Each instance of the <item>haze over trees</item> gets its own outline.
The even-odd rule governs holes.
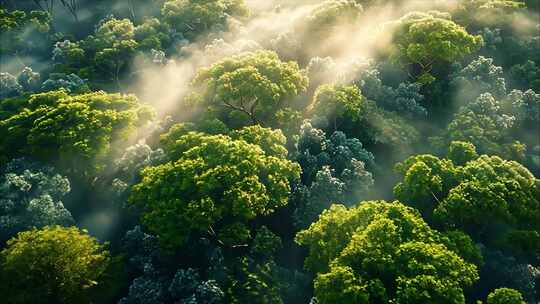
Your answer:
[[[0,1],[0,292],[3,303],[234,304],[426,304],[537,304],[540,294],[540,4],[529,0],[270,0],[134,0],[38,1]]]

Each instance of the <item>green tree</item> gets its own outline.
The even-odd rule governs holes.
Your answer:
[[[488,295],[487,302],[489,304],[526,304],[520,292],[516,290],[508,288],[498,288]]]
[[[283,58],[290,60],[296,60],[303,64],[307,64],[312,57],[319,56],[331,56],[338,53],[343,44],[349,37],[346,35],[342,35],[344,28],[351,27],[358,21],[363,11],[362,6],[358,4],[356,0],[324,0],[311,7],[311,10],[304,15],[303,18],[297,18],[292,27],[271,40],[270,44],[275,51]],[[321,39],[324,39],[324,47],[321,47]]]
[[[96,70],[100,71],[109,76],[109,79],[115,80],[117,85],[120,89],[120,73],[127,67],[138,48],[138,43],[135,39],[135,27],[129,19],[117,19],[113,18],[104,22],[97,27],[94,35],[86,38],[83,44],[84,48],[95,54],[94,58]]]
[[[0,138],[0,154],[9,159],[14,157],[25,156],[31,156],[37,159],[57,163],[58,167],[66,171],[86,175],[100,171],[107,162],[111,152],[127,143],[129,137],[135,134],[138,127],[143,126],[153,118],[153,110],[139,103],[135,95],[108,94],[102,91],[70,96],[65,90],[38,93],[22,99],[22,103],[14,109],[9,109],[7,117],[0,121],[0,132],[7,135]]]
[[[321,101],[313,103],[314,109],[311,114],[311,123],[316,127],[331,133],[335,130],[344,132],[348,137],[357,138],[370,149],[375,146],[383,146],[387,149],[398,154],[407,154],[407,147],[418,140],[419,135],[417,130],[408,122],[396,113],[390,112],[378,107],[376,103],[366,99],[360,95],[359,90],[349,86],[346,90],[339,93],[329,90],[315,97]]]
[[[516,18],[523,17],[522,13],[524,13],[526,5],[523,0],[460,0],[453,14],[454,17],[457,22],[473,30],[477,30],[484,27],[497,26],[503,26],[508,27]]]
[[[316,91],[310,108],[313,115],[326,118],[331,126],[332,131],[337,131],[341,125],[346,125],[353,124],[360,119],[364,101],[364,98],[359,89],[355,86],[331,85],[321,85]]]
[[[453,161],[454,164],[459,165],[463,165],[470,161],[478,158],[478,154],[477,154],[475,146],[469,142],[457,141],[453,141],[450,145],[448,154],[448,158]]]
[[[294,103],[294,97],[306,90],[308,79],[299,68],[297,62],[282,62],[275,53],[268,51],[257,51],[227,58],[207,68],[200,70],[193,82],[201,96],[198,101],[203,107],[207,107],[210,114],[218,117],[229,126],[237,128],[247,125],[256,124],[275,127],[283,126],[292,121],[291,117],[298,117],[300,108]]]
[[[411,76],[419,82],[428,84],[435,80],[431,72],[434,66],[441,64],[446,64],[457,61],[478,50],[482,45],[483,41],[481,36],[475,36],[471,35],[461,26],[449,19],[449,16],[439,12],[425,13],[414,12],[403,17],[394,24],[393,43],[390,53],[392,60],[406,66],[411,73]]]
[[[267,154],[260,146],[239,139],[235,140],[226,135],[207,135],[202,133],[190,132],[177,138],[172,145],[168,145],[165,151],[171,158],[170,162],[157,166],[146,168],[142,173],[142,181],[134,186],[130,201],[144,210],[142,220],[152,232],[156,233],[165,247],[177,247],[185,244],[192,233],[207,233],[219,242],[232,245],[245,241],[250,233],[244,223],[260,215],[268,215],[287,204],[290,187],[289,181],[299,178],[300,170],[298,165],[272,153]]]
[[[501,155],[509,155],[508,151],[511,149],[511,141],[510,133],[516,121],[516,117],[504,109],[503,103],[500,99],[496,99],[489,93],[484,93],[473,101],[461,107],[447,127],[445,131],[441,137],[434,137],[430,139],[436,148],[440,150],[448,145],[451,141],[465,141],[474,144],[480,153],[485,153]]]
[[[135,27],[134,32],[134,38],[138,43],[138,49],[144,51],[149,51],[152,49],[159,50],[163,50],[167,48],[171,42],[170,32],[170,28],[166,23],[162,23],[159,19],[155,18],[146,18],[142,24]]]
[[[42,48],[46,41],[50,27],[51,17],[46,11],[33,11],[27,12],[18,10],[12,11],[0,7],[0,31],[2,34],[0,38],[0,55],[26,55],[38,51],[42,51]]]
[[[105,270],[110,259],[108,253],[104,247],[86,233],[74,227],[68,228],[56,226],[48,226],[39,230],[35,229],[20,233],[15,237],[8,241],[7,246],[0,253],[2,272],[2,285],[4,300],[10,303],[90,303],[85,296],[87,291],[98,284]]]
[[[487,245],[509,250],[514,254],[535,261],[539,256],[538,240],[540,227],[537,220],[540,216],[539,187],[540,183],[527,169],[517,162],[504,160],[497,156],[482,155],[464,162],[462,158],[463,153],[458,153],[460,162],[456,164],[451,160],[428,155],[416,155],[395,166],[404,179],[393,188],[397,198],[419,208],[426,217],[445,229],[460,229],[471,235],[474,239]],[[476,156],[469,145],[468,158]],[[455,157],[456,147],[454,143],[451,156]]]
[[[296,235],[296,241],[301,245],[308,246],[309,254],[305,261],[306,268],[316,274],[314,284],[316,297],[322,304],[331,303],[370,303],[377,302],[388,303],[465,303],[464,293],[463,289],[473,284],[478,278],[476,266],[460,257],[460,250],[454,251],[448,248],[456,245],[443,235],[429,227],[415,210],[398,202],[369,201],[359,203],[357,207],[348,209],[341,205],[334,205],[320,216],[318,221]],[[472,246],[471,239],[463,236],[468,248]]]
[[[187,39],[193,39],[199,34],[212,30],[216,26],[224,26],[229,16],[236,17],[245,17],[249,15],[249,10],[243,0],[167,0],[162,6],[161,13],[165,21],[174,29],[178,32],[183,34]]]

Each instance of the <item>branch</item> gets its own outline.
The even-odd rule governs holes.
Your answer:
[[[252,113],[246,110],[242,107],[235,106],[231,104],[224,100],[223,102],[226,106],[230,108],[244,113],[248,115],[254,124],[258,123],[256,119]]]

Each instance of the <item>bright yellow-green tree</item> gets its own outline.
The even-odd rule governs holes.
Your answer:
[[[461,59],[470,54],[478,50],[482,45],[483,41],[481,36],[474,36],[468,33],[466,29],[452,21],[447,14],[436,12],[426,13],[414,12],[403,17],[393,24],[393,41],[391,49],[391,57],[394,61],[406,66],[416,81],[423,83],[429,83],[435,80],[431,72],[434,66],[441,64],[448,64]]]
[[[58,163],[59,167],[71,172],[83,175],[87,175],[100,171],[106,163],[115,143],[115,147],[119,148],[136,132],[138,127],[143,126],[153,118],[153,110],[147,106],[140,104],[134,95],[110,94],[101,91],[78,95],[70,95],[64,90],[35,94],[22,98],[14,109],[9,107],[0,119],[0,133],[4,135],[0,139],[0,155],[9,158],[24,156],[30,156],[40,160]]]
[[[284,150],[278,147],[285,141],[282,134],[274,134],[277,143],[267,143],[271,137],[263,138],[250,129],[233,134],[234,139],[225,135],[209,135],[192,131],[173,140],[168,135],[165,148],[172,160],[161,165],[147,168],[142,172],[142,181],[134,186],[130,201],[143,209],[142,222],[153,232],[157,234],[165,247],[173,248],[184,245],[192,235],[203,234],[209,235],[221,244],[230,245],[241,243],[249,237],[250,233],[245,224],[256,217],[270,214],[287,204],[290,190],[290,181],[298,179],[300,174],[299,166],[285,158]],[[261,147],[254,142],[261,142]]]
[[[223,120],[227,125],[235,128],[255,124],[261,124],[267,127],[282,127],[294,120],[298,121],[300,117],[301,105],[295,103],[295,97],[306,90],[308,82],[307,78],[296,62],[282,62],[274,52],[266,51],[257,51],[227,58],[207,68],[200,70],[193,82],[199,95],[196,99],[198,105],[207,108],[207,112]]]
[[[47,226],[39,230],[35,229],[20,233],[7,242],[7,247],[0,252],[0,261],[2,285],[0,289],[6,303],[89,303],[85,293],[91,288],[99,284],[101,277],[105,271],[110,260],[108,251],[94,238],[75,227],[68,228],[57,226]]]
[[[306,268],[316,274],[314,282],[315,296],[321,304],[340,303],[344,304],[373,303],[465,303],[464,288],[472,285],[478,278],[477,267],[459,255],[476,250],[469,238],[456,231],[451,238],[432,229],[426,224],[417,211],[398,202],[372,201],[365,201],[350,209],[340,205],[333,205],[330,209],[323,212],[318,221],[314,223],[306,230],[299,232],[296,237],[297,243],[308,247],[309,253],[305,261]],[[461,239],[460,246],[454,241]]]

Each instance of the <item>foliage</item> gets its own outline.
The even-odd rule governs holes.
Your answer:
[[[470,0],[436,1],[381,0],[270,1],[238,0],[29,0],[0,2],[0,293],[6,303],[232,304],[329,303],[538,303],[540,275],[540,141],[540,49],[539,0]],[[112,258],[102,245],[88,235],[98,235],[111,244]],[[155,113],[132,93],[155,106]]]
[[[480,56],[479,58],[473,61],[467,66],[456,73],[450,76],[451,80],[450,85],[454,87],[463,94],[462,100],[473,100],[483,93],[490,93],[496,98],[503,98],[506,94],[506,86],[502,68],[494,65],[493,63],[493,59]]]
[[[122,197],[125,193],[129,191],[131,186],[140,180],[140,172],[146,167],[152,165],[156,165],[162,162],[166,159],[163,149],[159,148],[154,150],[146,144],[137,143],[137,144],[127,147],[122,156],[115,161],[116,176],[112,182],[112,187],[116,194]]]
[[[537,92],[540,91],[540,68],[537,63],[528,59],[525,63],[521,64],[517,64],[512,67],[509,72],[512,83],[516,88],[523,90],[531,89]]]
[[[461,156],[465,154],[469,157],[477,157],[472,146],[466,147],[469,152],[456,153],[456,142],[453,146],[451,156],[459,155],[457,165],[451,160],[428,155],[415,155],[396,165],[396,169],[404,179],[393,188],[397,198],[419,208],[429,219],[433,218],[441,227],[464,230],[477,241],[497,247],[509,248],[514,254],[523,255],[533,261],[538,259],[538,249],[516,240],[529,234],[529,240],[534,242],[540,228],[536,220],[540,214],[540,204],[538,200],[539,182],[525,167],[514,161],[507,161],[495,156],[483,155],[465,162]]]
[[[290,122],[290,115],[299,110],[289,99],[294,97],[305,90],[308,80],[299,69],[297,63],[291,62],[282,62],[275,53],[268,51],[257,51],[227,58],[207,68],[200,70],[192,83],[198,85],[201,96],[199,101],[201,106],[208,107],[207,111],[221,119],[229,126],[236,128],[246,125],[259,124],[266,126],[283,126]]]
[[[334,205],[320,216],[319,220],[307,229],[297,234],[296,241],[300,244],[309,247],[309,254],[305,261],[306,268],[317,274],[314,283],[316,296],[320,303],[369,303],[373,301],[403,303],[439,303],[444,302],[465,303],[463,289],[478,280],[478,274],[475,266],[463,260],[458,253],[448,249],[441,240],[441,235],[426,224],[415,210],[398,202],[368,201],[359,203],[357,207],[348,209],[340,205]]]
[[[50,29],[51,16],[47,12],[35,10],[28,12],[18,10],[10,11],[1,7],[0,10],[0,32],[2,33],[0,41],[0,55],[13,55],[19,53],[30,53],[37,50],[34,48],[42,47],[42,43],[46,40],[46,34]]]
[[[21,94],[23,90],[22,86],[18,83],[17,78],[9,73],[4,72],[0,72],[0,99],[17,96]]]
[[[383,84],[380,78],[380,73],[378,69],[374,68],[363,71],[357,78],[355,82],[361,90],[363,95],[370,100],[375,101],[378,106],[388,111],[395,112],[408,118],[423,118],[427,116],[427,110],[422,104],[424,100],[424,96],[420,93],[421,85],[417,83],[400,83],[397,88],[390,87]]]
[[[439,137],[430,138],[431,142],[439,151],[451,141],[467,141],[473,143],[480,153],[494,154],[527,163],[528,167],[536,172],[539,166],[534,164],[534,147],[538,145],[538,139],[527,134],[538,132],[540,118],[538,105],[540,101],[540,95],[531,90],[525,92],[514,90],[504,98],[496,99],[489,93],[482,94],[474,101],[461,107],[447,127],[446,131]]]
[[[480,153],[488,153],[501,155],[506,153],[500,151],[504,149],[500,143],[504,143],[515,121],[515,117],[511,113],[505,112],[502,102],[496,99],[489,93],[483,93],[475,100],[464,106],[456,113],[452,121],[448,124],[446,132],[442,138],[436,138],[432,139],[435,144],[439,149],[451,141],[467,141],[474,144]]]
[[[151,264],[144,264],[144,272],[142,276],[135,278],[129,288],[128,295],[120,300],[118,304],[141,304],[145,303],[154,304],[162,303],[165,296],[165,287],[158,273],[156,272]]]
[[[433,75],[430,74],[434,65],[445,63],[450,63],[461,59],[479,49],[483,42],[481,36],[475,36],[471,35],[461,26],[453,22],[445,15],[441,13],[411,13],[401,18],[395,25],[396,30],[393,34],[393,48],[391,52],[391,56],[393,60],[405,65],[413,65],[419,67],[419,71],[415,76],[415,80],[421,83],[429,83],[433,81]]]
[[[211,235],[214,231],[226,230],[236,223],[241,225],[259,215],[267,215],[287,204],[287,197],[290,190],[289,180],[295,180],[301,171],[297,165],[285,159],[266,154],[259,146],[240,140],[236,140],[224,135],[207,135],[200,133],[190,132],[177,138],[174,144],[171,161],[162,165],[146,168],[142,173],[142,182],[135,185],[130,201],[145,210],[143,221],[151,231],[158,234],[162,243],[167,246],[176,247],[185,244],[191,233],[208,231]]]
[[[349,0],[327,0],[316,6],[306,18],[305,27],[306,32],[310,32],[315,34],[324,32],[329,33],[340,25],[354,22],[360,16],[363,11],[362,6],[355,1]]]
[[[337,131],[341,125],[345,125],[354,124],[360,117],[360,113],[362,112],[363,98],[360,91],[357,87],[353,86],[322,85],[316,90],[311,107],[312,115],[323,117],[327,119],[333,131]]]
[[[169,47],[172,42],[172,38],[170,34],[171,31],[169,25],[166,23],[162,23],[159,19],[155,18],[146,18],[142,24],[134,28],[134,40],[138,42],[138,49],[143,51],[160,50],[165,50]]]
[[[506,288],[499,288],[494,291],[488,296],[487,301],[488,304],[525,304],[525,303],[521,294],[517,291],[512,289]]]
[[[311,111],[310,115],[313,125],[328,132],[340,131],[344,132],[347,136],[357,138],[368,146],[377,145],[384,145],[390,147],[404,147],[416,141],[418,134],[415,129],[402,118],[396,114],[379,108],[373,101],[366,100],[355,86],[340,88],[324,85],[321,89],[317,91],[312,106],[313,111]]]
[[[100,278],[107,266],[109,259],[108,253],[101,244],[84,232],[74,227],[68,228],[57,226],[47,226],[39,230],[35,229],[20,233],[15,237],[8,241],[7,246],[1,253],[1,263],[3,270],[3,294],[9,303],[48,303],[52,301],[61,303],[80,302],[88,302],[84,297],[87,290],[99,283]]]
[[[350,205],[356,202],[374,183],[372,175],[366,167],[374,167],[374,158],[372,154],[364,149],[361,142],[353,138],[347,138],[341,131],[336,131],[328,138],[324,131],[312,127],[306,120],[301,127],[294,158],[302,167],[301,183],[295,187],[292,194],[292,199],[295,205],[295,222],[298,227],[304,228],[317,219],[318,215],[332,203],[338,202]]]
[[[522,17],[523,9],[525,7],[525,3],[520,0],[460,0],[456,10],[454,13],[455,18],[459,23],[474,29],[487,26],[507,25],[512,23],[515,18]]]
[[[236,17],[244,17],[249,15],[249,11],[243,0],[220,0],[216,1],[200,0],[167,0],[163,5],[161,12],[164,19],[173,29],[182,34],[189,39],[193,39],[199,34],[206,32],[217,26],[224,26],[229,16]]]
[[[89,91],[89,88],[85,81],[77,75],[72,73],[67,75],[62,73],[50,73],[49,78],[42,83],[40,90],[44,92],[58,90],[63,88],[71,93],[85,93]]]
[[[0,240],[5,241],[18,233],[34,227],[40,228],[49,225],[72,225],[74,221],[70,213],[64,206],[62,200],[70,191],[70,184],[67,178],[56,173],[52,167],[39,165],[22,159],[17,159],[9,162],[3,171],[0,180]]]
[[[511,112],[516,118],[517,124],[523,125],[527,127],[532,126],[537,126],[540,122],[540,94],[539,94],[532,90],[528,90],[524,92],[517,90],[513,90],[507,97],[505,101],[505,107],[509,107]]]
[[[292,20],[293,24],[284,31],[279,31],[271,41],[269,47],[277,53],[283,58],[290,60],[295,60],[303,64],[307,64],[312,57],[320,57],[331,56],[339,51],[340,44],[344,42],[345,38],[342,34],[344,28],[354,28],[363,12],[363,8],[354,0],[325,0],[310,6],[306,6],[303,13],[297,18]],[[324,41],[325,46],[321,47],[321,41]]]
[[[527,301],[533,303],[538,300],[537,284],[536,281],[540,276],[540,270],[531,265],[519,261],[513,257],[504,255],[499,251],[483,248],[482,253],[485,262],[480,272],[481,282],[475,289],[482,292],[479,296],[484,299],[488,293],[501,286],[515,289],[519,291]]]
[[[112,148],[113,143],[122,143],[139,127],[147,123],[153,117],[153,111],[148,107],[140,104],[134,95],[108,94],[103,91],[71,96],[64,90],[60,90],[31,95],[24,99],[24,104],[12,111],[12,115],[0,122],[0,131],[5,135],[0,141],[0,153],[10,158],[22,155],[56,163],[67,172],[74,172],[85,175],[98,171],[102,169]]]

